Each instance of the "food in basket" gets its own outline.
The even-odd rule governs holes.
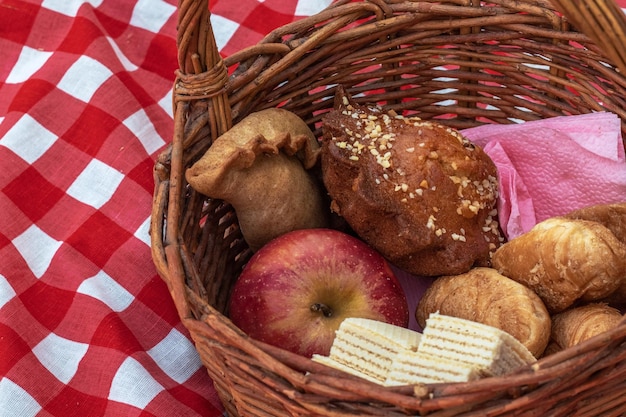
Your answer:
[[[251,249],[255,251],[273,238],[292,230],[328,226],[329,209],[322,184],[309,171],[318,161],[319,144],[308,126],[295,114],[284,109],[272,108],[250,114],[217,139],[200,159],[186,171],[186,179],[193,188],[209,197],[224,200],[231,203],[237,215],[242,234]]]
[[[409,329],[375,320],[349,317],[342,321],[336,333],[328,356],[318,355],[313,355],[313,360],[348,372],[378,383],[384,383],[387,377],[392,364],[398,354],[405,350],[416,351],[422,334]]]
[[[626,202],[621,203],[605,204],[599,204],[582,208],[573,211],[563,216],[569,218],[586,220],[598,222],[605,226],[614,234],[617,239],[626,244]],[[606,301],[617,303],[626,303],[626,278],[625,276],[619,288],[608,297]]]
[[[386,260],[378,253],[359,239],[332,229],[317,228],[289,232],[271,241],[254,254],[244,268],[234,287],[230,300],[229,313],[232,322],[251,337],[309,357],[316,353],[325,355],[329,353],[336,331],[345,317],[359,317],[373,319],[408,328],[409,316],[407,299],[399,282]]]
[[[492,268],[477,267],[464,274],[439,277],[429,287],[419,301],[415,313],[417,323],[422,327],[426,326],[428,317],[436,312],[493,326],[510,334],[518,340],[536,357],[540,356],[548,344],[551,327],[550,315],[541,299],[531,290],[525,286],[500,274]]]
[[[574,210],[562,216],[567,218],[594,221],[602,224],[610,230],[619,241],[626,243],[626,202],[620,203],[593,205]]]
[[[342,216],[360,237],[375,248],[394,264],[412,274],[434,276],[467,272],[474,265],[488,265],[491,253],[497,248],[502,240],[496,217],[498,186],[496,167],[485,153],[455,130],[435,122],[389,114],[377,107],[358,105],[339,87],[335,99],[335,108],[323,117],[323,133],[321,156],[323,181],[332,200],[331,209]]]
[[[478,380],[481,376],[477,368],[466,363],[451,359],[447,356],[439,355],[438,356],[418,351],[404,351],[396,357],[388,376],[384,383],[386,386],[409,385],[431,383],[464,382]]]
[[[551,314],[560,312],[571,306],[577,301],[592,302],[608,297],[620,287],[626,275],[626,244],[622,242],[605,226],[597,222],[559,217],[555,217],[543,221],[534,226],[530,231],[505,243],[492,256],[493,265],[501,274],[521,283],[536,292],[542,299]]]
[[[470,320],[437,313],[433,313],[428,317],[418,348],[418,352],[441,356],[473,366],[479,371],[482,376],[495,376],[504,375],[526,365],[533,363],[537,360],[526,347],[510,334],[500,329]]]
[[[586,305],[575,307],[554,315],[552,318],[553,324],[552,328],[551,341],[548,349],[553,353],[571,347],[597,335],[616,327],[623,318],[623,316],[619,310],[603,303],[592,303]]]
[[[509,334],[497,328],[468,320],[437,313],[429,315],[423,334],[410,330],[363,320],[345,319],[338,331],[329,356],[314,355],[312,360],[386,386],[391,386],[427,383],[471,381],[482,377],[504,375],[526,365],[533,363],[536,359],[522,344]]]

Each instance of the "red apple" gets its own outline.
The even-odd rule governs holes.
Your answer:
[[[360,240],[344,233],[329,229],[306,229],[289,232],[269,242],[253,255],[235,284],[231,298],[229,315],[233,323],[253,338],[311,358],[314,353],[328,355],[335,333],[343,319],[350,317],[369,318],[407,327],[409,320],[407,300],[400,284],[386,260],[376,251]]]

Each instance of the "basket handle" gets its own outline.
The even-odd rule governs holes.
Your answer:
[[[594,43],[608,56],[622,73],[626,75],[626,49],[624,45],[626,41],[626,15],[614,0],[551,0],[558,10],[579,30],[591,38]]]
[[[225,87],[228,80],[228,71],[223,61],[218,49],[210,20],[209,0],[179,0],[178,13],[178,31],[177,35],[178,67],[174,89],[174,101],[188,101],[200,99],[209,99],[209,123],[211,127],[211,133],[214,139],[232,127],[232,120],[229,102]]]

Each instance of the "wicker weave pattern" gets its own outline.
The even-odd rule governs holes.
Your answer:
[[[250,112],[279,105],[297,113],[319,134],[321,115],[332,107],[335,84],[343,84],[363,102],[377,102],[387,108],[464,128],[484,123],[505,123],[606,110],[626,121],[626,79],[621,73],[624,32],[602,38],[594,31],[577,32],[552,4],[541,0],[449,1],[445,2],[382,0],[352,2],[340,0],[321,13],[273,31],[259,44],[221,60],[210,28],[207,1],[181,0],[179,7],[179,70],[175,84],[175,134],[170,148],[160,156],[155,167],[155,192],[151,230],[154,263],[167,283],[184,325],[188,328],[229,414],[258,416],[311,415],[340,416],[355,415],[388,416],[412,414],[439,416],[463,415],[616,416],[626,413],[626,321],[613,331],[538,362],[535,366],[505,378],[491,378],[468,384],[443,384],[385,389],[326,368],[297,355],[250,340],[225,317],[230,289],[251,253],[240,235],[235,213],[228,204],[201,196],[184,183],[184,170],[200,157],[216,137]],[[576,10],[582,2],[553,2],[574,22],[587,22],[589,9],[597,21],[611,20],[613,29],[623,27],[623,16],[616,6],[599,1],[583,13]],[[601,50],[592,40],[604,39]]]

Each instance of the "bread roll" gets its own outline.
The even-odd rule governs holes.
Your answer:
[[[550,313],[558,313],[573,305],[578,300],[588,302],[600,300],[610,295],[619,288],[626,273],[626,244],[619,241],[611,231],[600,223],[589,221],[555,217],[539,223],[528,232],[502,245],[493,256],[493,267],[502,274],[530,288],[538,294],[544,302]]]
[[[323,137],[321,155],[323,181],[332,200],[331,208],[346,220],[358,235],[401,269],[416,275],[434,276],[467,272],[474,265],[489,265],[490,255],[500,243],[501,237],[496,217],[496,205],[498,193],[497,171],[493,162],[482,150],[453,129],[434,122],[384,113],[380,108],[357,105],[339,88],[334,109],[323,118]]]
[[[479,267],[461,275],[438,277],[427,290],[419,302],[416,311],[416,318],[419,325],[424,327],[430,314],[435,312],[477,322],[495,327],[512,335],[518,340],[536,357],[540,356],[549,341],[551,322],[548,312],[540,298],[528,288],[500,274],[492,268]]]
[[[551,337],[551,344],[554,343],[554,350],[551,349],[552,352],[569,348],[599,334],[607,331],[617,326],[623,317],[619,310],[602,303],[594,303],[570,309],[555,315],[552,318],[553,323]]]

